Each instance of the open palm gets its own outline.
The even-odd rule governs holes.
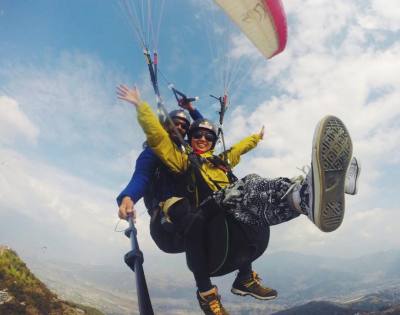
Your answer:
[[[134,88],[129,88],[125,85],[119,85],[117,88],[117,93],[118,99],[124,100],[131,103],[136,106],[141,102],[140,93],[136,86],[132,87]]]

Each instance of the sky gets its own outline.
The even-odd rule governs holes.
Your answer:
[[[208,94],[221,95],[223,88],[221,78],[225,72],[237,76],[230,89],[231,101],[224,123],[226,142],[230,145],[265,126],[265,138],[256,149],[244,156],[234,172],[240,177],[253,172],[271,178],[280,176],[291,177],[301,174],[299,168],[310,163],[313,130],[319,119],[329,114],[341,117],[352,137],[355,155],[362,163],[358,196],[346,196],[346,212],[342,226],[333,233],[322,233],[305,216],[271,228],[270,246],[260,262],[276,251],[289,251],[320,256],[357,257],[384,250],[400,250],[400,209],[398,199],[400,167],[400,7],[397,0],[337,0],[283,0],[288,22],[288,42],[284,52],[266,61],[243,36],[227,20],[220,10],[205,1],[170,0],[165,2],[160,27],[158,49],[160,57],[160,89],[167,108],[171,110],[177,107],[167,86],[170,82],[188,95],[201,96],[195,106],[207,117],[217,120],[216,103]],[[145,138],[137,122],[134,108],[116,99],[115,88],[119,83],[138,84],[144,98],[154,106],[155,101],[141,49],[127,16],[116,1],[80,0],[24,0],[0,0],[0,243],[14,247],[22,256],[39,255],[80,263],[122,265],[122,255],[129,250],[130,243],[120,231],[127,226],[125,222],[118,222],[116,197],[129,181]],[[141,201],[137,206],[139,241],[145,256],[155,261],[169,258],[153,244],[148,231],[148,216]],[[181,255],[177,269],[185,265]]]

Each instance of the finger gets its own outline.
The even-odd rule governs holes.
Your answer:
[[[136,211],[132,211],[134,212],[129,212],[126,217],[126,220],[129,220],[130,217],[135,224],[136,222]]]
[[[122,96],[127,95],[127,91],[120,89],[119,90],[118,86],[116,91],[117,95],[124,95]]]
[[[122,95],[126,95],[126,92],[125,91],[118,88],[116,90],[116,94],[121,96]]]
[[[127,91],[126,87],[125,89],[123,85],[120,85],[116,87],[117,90],[122,92],[126,92]]]
[[[119,208],[119,210],[118,215],[120,219],[126,219],[126,214],[123,208]]]
[[[262,127],[259,134],[261,139],[263,139],[264,135],[264,126],[262,126]]]
[[[121,96],[117,96],[118,99],[121,100],[125,101],[130,102],[130,99],[126,97]]]
[[[118,92],[116,93],[118,98],[126,98],[126,94]]]
[[[122,84],[120,84],[119,87],[120,90],[125,91],[129,91],[129,89],[126,85]]]

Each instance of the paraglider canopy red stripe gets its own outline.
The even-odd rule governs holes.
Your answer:
[[[286,46],[287,40],[287,23],[286,18],[281,0],[265,0],[265,5],[268,10],[270,14],[271,19],[273,22],[278,41],[278,49],[268,58],[271,58],[284,50]]]
[[[271,58],[284,50],[287,38],[287,26],[286,17],[281,0],[214,0],[241,30],[266,58]]]

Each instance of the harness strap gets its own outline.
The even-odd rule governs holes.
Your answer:
[[[198,155],[193,152],[188,155],[190,163],[194,163],[194,165],[198,171],[202,173],[206,176],[208,180],[214,184],[218,190],[221,190],[222,188],[218,183],[218,181],[216,181],[209,176],[209,174],[208,174],[201,169],[201,164],[205,162],[206,159],[205,159]]]
[[[227,175],[230,184],[231,183],[235,182],[239,179],[233,174],[232,169],[229,164],[224,160],[219,157],[219,156],[214,155],[211,157],[207,158],[207,160],[213,164],[216,167],[224,171]]]

